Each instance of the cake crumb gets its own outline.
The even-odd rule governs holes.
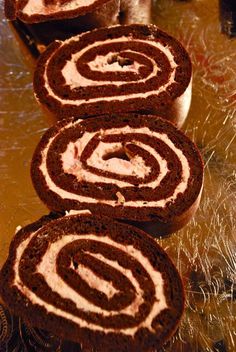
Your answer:
[[[18,225],[15,230],[15,234],[22,229],[22,226]]]
[[[118,203],[123,204],[125,203],[125,197],[119,192],[117,192],[116,195],[118,199]]]
[[[89,214],[89,215],[91,214],[90,210],[86,209],[80,210],[73,210],[73,209],[69,211],[64,212],[66,213],[65,216],[77,215],[86,214],[86,215]]]

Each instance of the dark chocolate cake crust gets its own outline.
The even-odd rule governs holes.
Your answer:
[[[82,348],[87,351],[105,352],[124,351],[134,352],[156,351],[176,330],[184,308],[184,294],[181,279],[175,267],[163,249],[149,236],[136,228],[113,221],[109,218],[85,214],[68,215],[54,220],[45,218],[20,230],[12,241],[8,258],[0,274],[0,294],[11,311],[18,315],[29,325],[45,329],[62,338],[66,338],[81,344]]]
[[[34,77],[34,89],[37,100],[50,111],[59,118],[73,116],[84,118],[106,113],[129,112],[139,112],[153,114],[159,114],[171,120],[179,127],[183,124],[189,109],[191,98],[191,79],[192,75],[191,64],[188,54],[179,42],[153,25],[128,25],[102,28],[71,38],[65,42],[57,41],[49,46],[39,59]]]
[[[203,180],[203,163],[197,147],[180,131],[167,121],[154,116],[144,116],[136,114],[119,114],[102,116],[85,120],[70,119],[59,122],[45,133],[36,149],[32,160],[31,173],[33,184],[40,198],[52,210],[88,209],[95,214],[106,215],[116,219],[133,222],[140,227],[151,233],[152,224],[156,234],[164,234],[173,232],[185,225],[193,215],[197,208],[200,198]]]

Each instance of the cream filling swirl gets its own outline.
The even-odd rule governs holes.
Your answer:
[[[178,148],[174,144],[170,139],[167,134],[152,131],[147,127],[137,128],[133,128],[126,126],[119,129],[115,128],[93,132],[86,132],[79,140],[75,142],[78,152],[78,156],[76,164],[74,164],[73,153],[73,146],[69,143],[67,149],[61,156],[64,171],[76,175],[79,180],[90,182],[99,182],[116,184],[119,188],[130,186],[130,183],[119,180],[97,175],[83,169],[79,159],[82,152],[91,139],[98,133],[102,136],[108,135],[114,135],[130,133],[141,133],[151,137],[157,138],[164,142],[168,147],[172,149],[177,156],[182,166],[183,173],[181,181],[173,191],[173,194],[167,198],[156,201],[150,201],[146,204],[145,200],[129,201],[125,201],[123,206],[130,207],[141,207],[145,205],[147,207],[164,207],[169,202],[174,202],[179,193],[184,193],[188,186],[188,182],[190,175],[190,167],[187,159],[183,152]],[[47,155],[50,147],[57,135],[50,139],[42,152],[42,161],[39,168],[41,171],[50,190],[60,196],[61,198],[79,201],[81,203],[101,203],[113,206],[119,206],[118,202],[114,200],[98,199],[71,193],[57,186],[50,176],[47,169]],[[118,173],[124,169],[124,161],[117,158],[112,159],[108,162],[102,159],[103,149],[105,143],[100,142],[97,148],[88,160],[88,164],[99,168],[103,168],[107,171]],[[144,187],[157,188],[163,179],[169,171],[166,162],[153,148],[138,141],[132,140],[132,144],[136,144],[147,151],[156,158],[160,167],[160,171],[158,176],[154,181],[147,183],[139,184],[139,188]],[[151,171],[145,164],[141,157],[129,163],[129,167],[127,172],[130,176],[134,173],[138,176],[142,177]],[[71,123],[63,128],[63,130],[70,127]],[[141,171],[137,164],[144,168]],[[113,167],[116,162],[116,168]]]
[[[153,332],[152,323],[153,319],[163,310],[167,307],[164,291],[164,283],[161,273],[154,269],[148,258],[144,256],[142,252],[131,245],[126,246],[112,239],[107,236],[99,237],[91,233],[81,235],[73,234],[69,234],[50,244],[48,249],[37,266],[37,272],[42,274],[48,285],[52,290],[60,294],[61,297],[68,298],[73,301],[78,309],[83,309],[88,312],[99,313],[106,317],[113,316],[124,313],[132,316],[138,311],[139,306],[144,302],[143,291],[130,269],[123,268],[118,262],[106,258],[102,255],[98,253],[92,255],[98,259],[119,271],[129,279],[135,288],[136,292],[134,301],[127,307],[119,311],[107,311],[89,301],[65,283],[63,279],[59,277],[56,271],[56,259],[61,249],[68,244],[74,241],[83,240],[89,241],[93,240],[110,245],[126,254],[134,257],[145,269],[152,279],[155,289],[155,300],[150,312],[138,326],[130,328],[125,328],[118,330],[114,328],[103,328],[97,324],[91,323],[61,309],[56,307],[39,297],[27,287],[21,279],[19,273],[20,260],[25,250],[33,237],[37,235],[37,232],[32,234],[18,246],[16,253],[16,258],[14,266],[14,278],[13,283],[33,304],[37,304],[44,307],[48,312],[72,321],[82,327],[86,327],[95,331],[116,332],[133,336],[140,328],[145,327]],[[86,281],[92,286],[98,287],[103,284],[102,280],[94,274],[92,278],[87,277],[88,272],[81,266],[77,274],[82,276],[87,276]],[[109,298],[116,290],[111,283],[107,283],[107,287],[102,290]]]
[[[43,0],[36,0],[38,1],[32,0],[28,0],[27,3],[23,9],[23,13],[29,16],[36,15],[48,15],[50,11],[51,12],[68,11],[80,8],[80,7],[89,6],[96,2],[96,0],[83,0],[81,3],[81,0],[73,0],[66,2],[68,3],[63,4],[59,1],[58,0],[56,4],[51,4],[47,6],[45,6],[45,1]],[[18,1],[19,2],[22,0]]]
[[[161,44],[161,43],[149,40],[134,39],[122,36],[124,37],[95,42],[75,54],[73,54],[71,60],[66,63],[62,71],[65,81],[72,89],[81,86],[91,86],[98,85],[96,81],[90,80],[80,75],[76,67],[77,60],[88,50],[108,43],[112,45],[112,43],[127,42],[131,41],[133,43],[147,45],[157,48],[166,55],[171,66],[171,71],[169,80],[162,86],[156,89],[142,93],[135,93],[129,94],[125,93],[118,96],[105,96],[88,99],[75,99],[77,100],[64,99],[56,95],[50,86],[47,74],[48,63],[53,56],[58,52],[53,53],[45,65],[44,75],[45,85],[48,95],[59,101],[63,104],[75,105],[78,106],[84,103],[90,103],[104,100],[108,101],[119,100],[123,101],[123,100],[135,98],[146,98],[153,94],[158,94],[166,90],[171,84],[175,82],[175,76],[177,65],[169,47]],[[145,78],[133,82],[137,84],[141,82],[145,82],[150,78],[155,76],[159,69],[152,58],[147,58],[153,62],[153,70],[151,74]],[[95,61],[99,63],[100,67],[104,70],[104,62],[96,56]],[[76,38],[76,37],[63,41],[63,45],[68,44]],[[114,82],[112,84],[120,85],[123,84],[128,84],[132,82]],[[110,84],[112,82],[100,81],[99,85]],[[136,62],[135,68],[131,67],[131,72],[138,67]],[[90,66],[93,67],[96,63],[90,62]],[[110,70],[107,67],[106,70]]]

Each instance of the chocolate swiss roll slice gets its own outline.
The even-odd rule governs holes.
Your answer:
[[[8,19],[13,21],[12,24],[21,35],[25,35],[25,39],[30,38],[30,41],[33,41],[39,51],[44,50],[46,45],[56,39],[65,39],[84,31],[99,27],[107,26],[117,24],[120,10],[120,0],[63,0],[59,1],[51,0],[5,0],[5,14]]]
[[[138,112],[154,114],[160,114],[171,120],[179,127],[183,124],[189,109],[191,98],[191,64],[188,54],[179,42],[153,25],[126,25],[99,29],[73,37],[63,42],[59,41],[52,43],[42,55],[38,62],[34,77],[34,85],[35,95],[38,101],[56,116],[61,117],[75,116],[83,118],[100,114],[122,112]]]
[[[69,215],[53,220],[41,220],[22,229],[17,233],[11,244],[9,256],[0,274],[0,294],[8,308],[23,319],[26,324],[46,330],[57,336],[79,343],[82,351],[111,352],[118,351],[122,352],[155,351],[174,333],[179,323],[184,307],[184,293],[181,279],[174,265],[165,252],[152,238],[143,232],[129,225],[119,223],[106,217],[98,217],[85,212],[84,214]]]
[[[193,215],[199,204],[203,180],[203,166],[201,157],[195,145],[180,131],[167,121],[150,115],[145,116],[134,114],[121,114],[102,116],[85,120],[67,119],[59,122],[45,133],[38,145],[33,156],[31,168],[31,175],[34,186],[40,198],[51,210],[88,209],[95,214],[103,215],[129,222],[138,226],[153,234],[160,235],[170,233],[179,229],[187,223]]]

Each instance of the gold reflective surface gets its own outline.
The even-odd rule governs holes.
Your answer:
[[[172,34],[184,44],[192,59],[194,72],[192,104],[189,115],[183,129],[199,146],[205,162],[205,178],[203,195],[199,209],[193,220],[181,231],[159,241],[171,257],[182,275],[186,290],[186,309],[180,328],[174,337],[162,351],[220,351],[236,351],[236,308],[235,304],[236,294],[236,228],[236,101],[236,39],[230,39],[220,31],[218,0],[196,0],[188,1],[160,0],[154,2],[153,23]],[[1,181],[0,194],[0,267],[6,258],[10,242],[17,226],[29,224],[48,212],[36,195],[31,183],[29,170],[32,153],[40,137],[49,126],[49,122],[34,99],[32,88],[32,75],[34,63],[31,59],[30,54],[22,47],[4,18],[1,0],[0,39],[0,176]]]

